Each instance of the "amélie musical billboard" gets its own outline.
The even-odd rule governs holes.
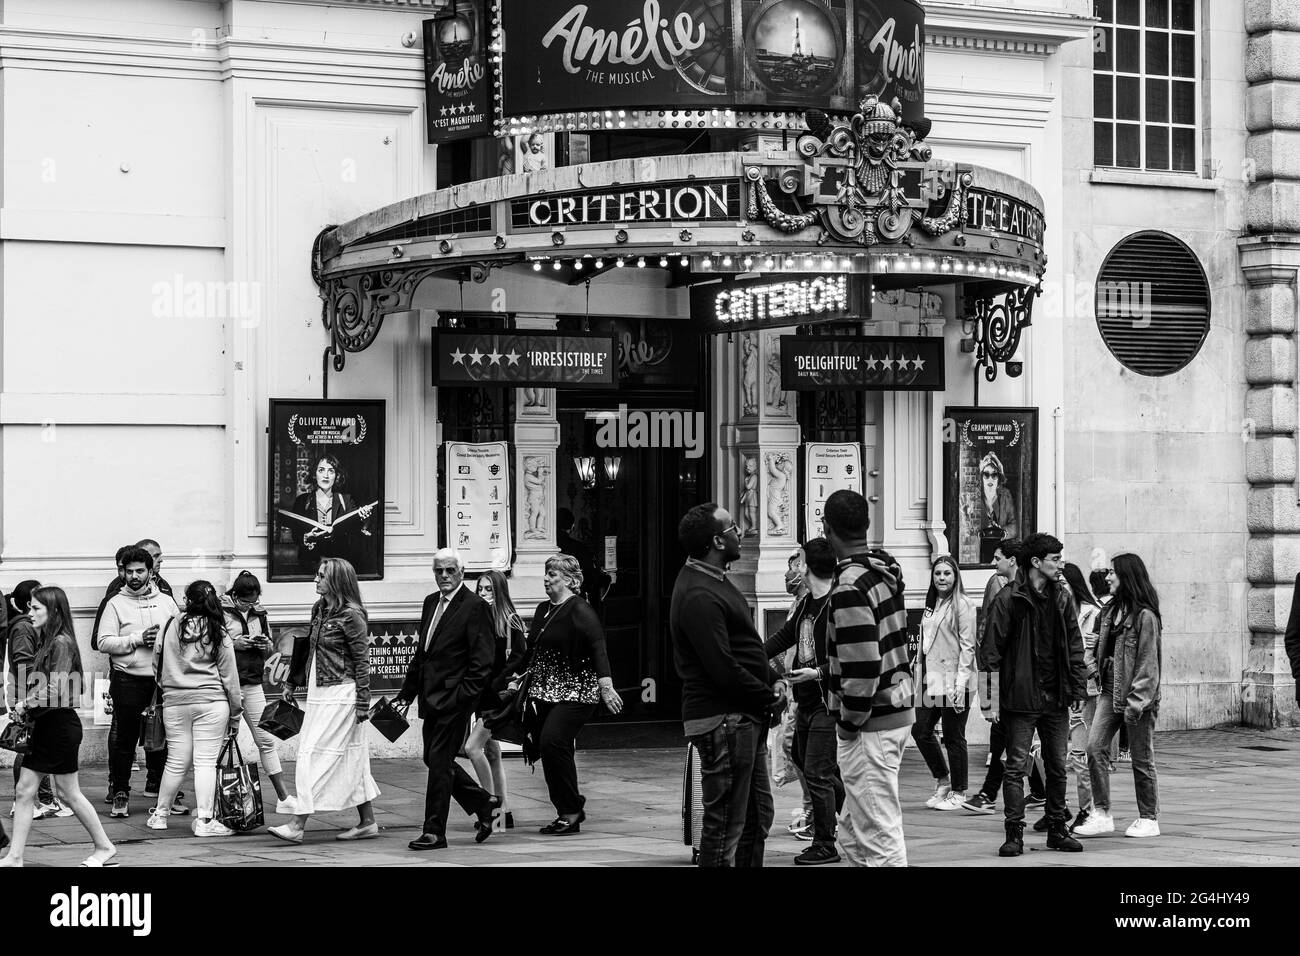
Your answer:
[[[569,0],[499,0],[502,61],[502,112],[505,117],[566,114],[576,111],[689,107],[740,111],[819,109],[850,113],[868,93],[901,101],[905,121],[924,117],[925,9],[914,0],[714,0],[602,0],[598,3]]]

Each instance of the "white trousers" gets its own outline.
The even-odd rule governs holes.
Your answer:
[[[874,732],[863,731],[853,740],[838,739],[838,761],[845,789],[845,799],[839,819],[838,842],[843,853],[852,865],[878,867],[907,866],[899,788],[899,773],[902,757],[910,736],[910,726],[896,729]]]

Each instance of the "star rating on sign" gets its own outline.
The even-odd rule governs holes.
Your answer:
[[[491,365],[499,365],[502,358],[502,354],[494,348],[493,353],[488,353],[487,357]]]
[[[468,355],[473,365],[480,365],[484,356],[476,347],[475,350]]]
[[[505,358],[507,359],[509,366],[517,366],[522,356],[522,355],[513,350],[509,353],[506,353]]]
[[[453,365],[458,364],[463,365],[464,363],[465,354],[458,348],[450,354]]]

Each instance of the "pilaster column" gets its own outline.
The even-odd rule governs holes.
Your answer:
[[[517,484],[515,496],[516,559],[511,572],[518,586],[512,597],[521,609],[543,599],[542,581],[546,559],[557,553],[555,521],[556,497],[556,461],[560,438],[555,389],[537,388],[519,388],[517,392],[513,438]],[[518,314],[515,323],[519,330],[554,331],[558,325],[554,315]]]
[[[1300,568],[1300,489],[1297,485],[1297,278],[1300,274],[1300,82],[1300,9],[1285,0],[1246,0],[1245,9],[1247,40],[1247,151],[1255,173],[1247,192],[1246,214],[1249,237],[1239,243],[1239,256],[1248,286],[1246,312],[1246,375],[1248,387],[1243,435],[1247,444],[1248,525],[1251,536],[1247,552],[1249,646],[1243,678],[1243,722],[1259,727],[1300,726],[1295,685],[1282,642]]]

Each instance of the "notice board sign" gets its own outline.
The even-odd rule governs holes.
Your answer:
[[[468,571],[509,570],[511,553],[508,442],[475,444],[448,442],[446,446],[447,546],[457,551]]]
[[[805,474],[805,527],[808,538],[821,535],[821,523],[827,499],[836,491],[845,490],[862,493],[861,443],[810,443],[806,445]]]

